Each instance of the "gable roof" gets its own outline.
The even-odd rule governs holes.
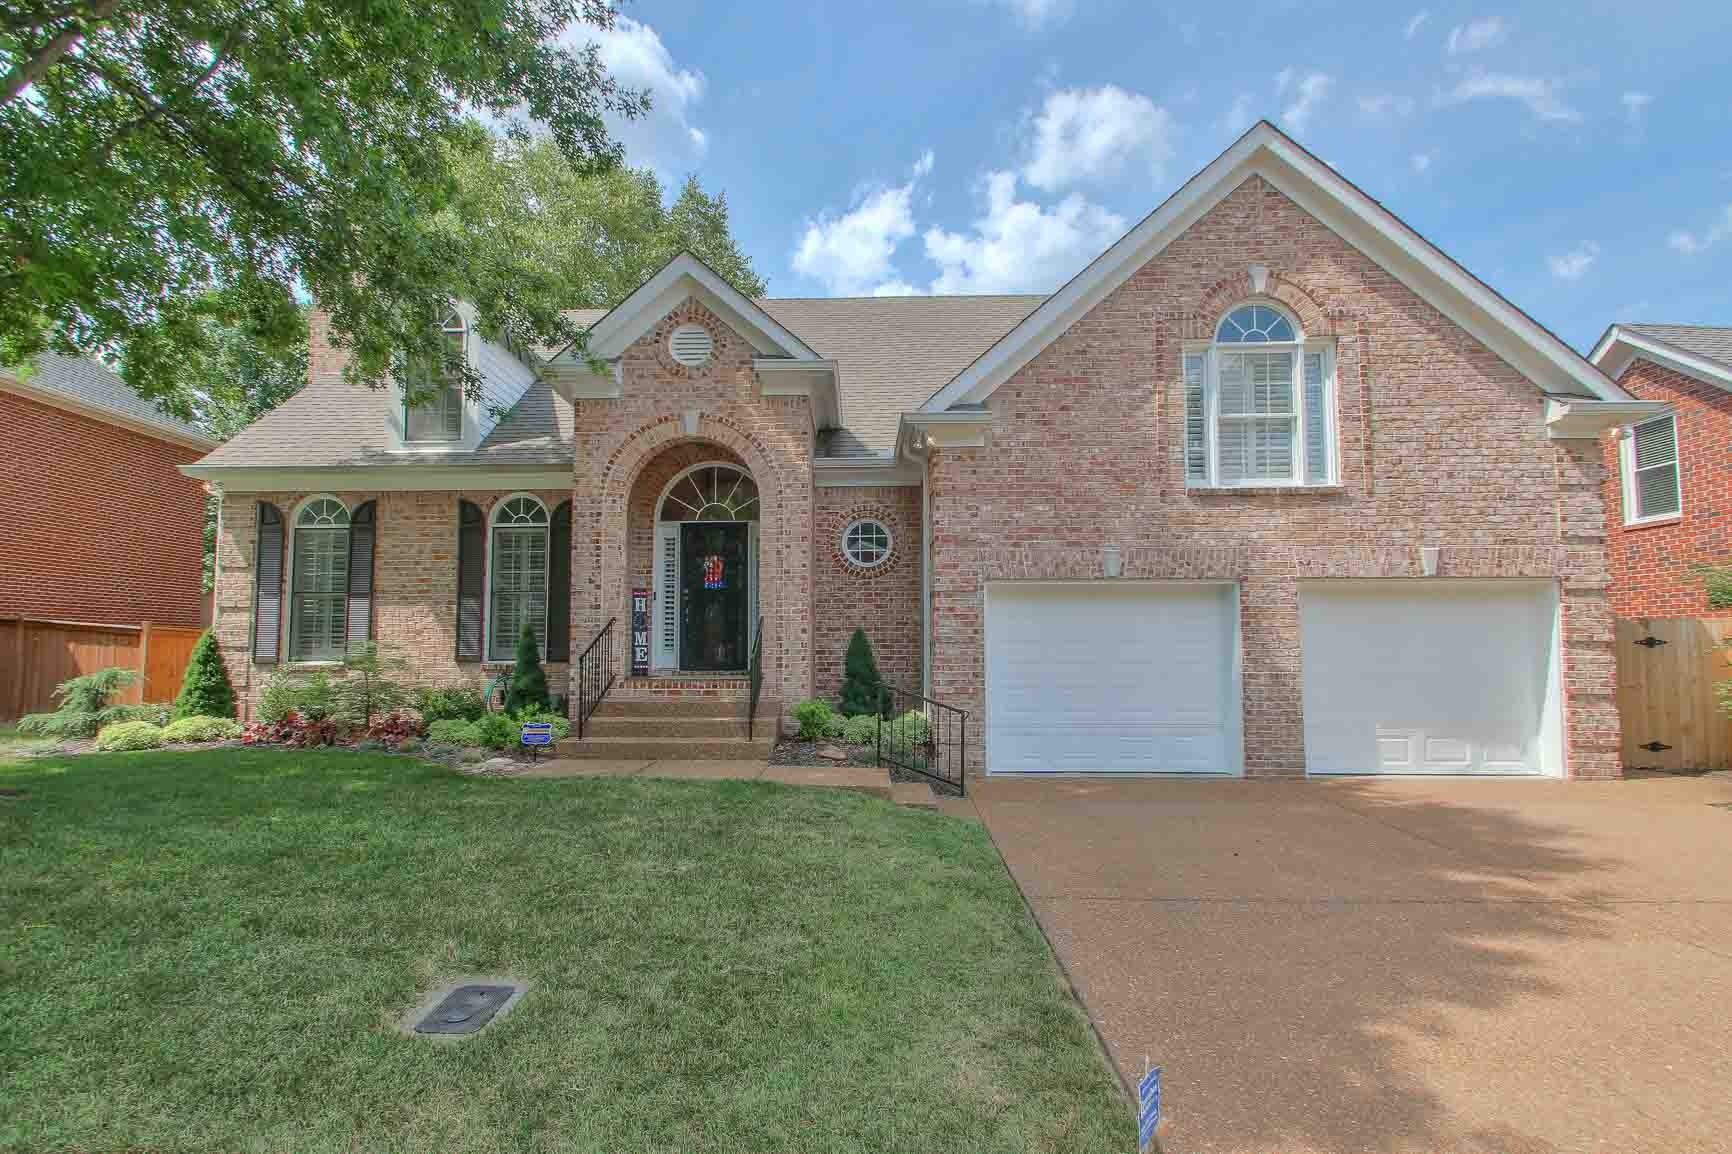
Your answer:
[[[1612,324],[1598,341],[1591,355],[1593,362],[1614,379],[1620,378],[1634,359],[1641,358],[1732,392],[1732,327],[1658,324]]]
[[[133,429],[143,434],[201,449],[213,447],[218,441],[199,427],[165,413],[158,405],[139,396],[124,380],[95,360],[43,352],[27,378],[13,370],[0,368],[0,380],[6,388],[48,404]]]
[[[1620,388],[1567,344],[1471,274],[1360,189],[1266,121],[1259,122],[925,403],[922,413],[941,413],[961,402],[980,402],[1253,174],[1258,175],[1391,274],[1549,394],[1619,401],[1628,399]]]
[[[589,326],[589,354],[602,359],[615,359],[687,296],[695,297],[745,338],[760,355],[816,361],[821,359],[816,352],[695,256],[683,251],[614,307]]]

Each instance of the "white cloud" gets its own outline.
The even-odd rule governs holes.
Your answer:
[[[1252,112],[1253,96],[1249,93],[1238,93],[1222,119],[1222,127],[1226,135],[1235,136],[1241,135],[1252,124]]]
[[[1409,20],[1405,28],[1404,38],[1409,41],[1413,40],[1420,29],[1428,20],[1430,16],[1429,10],[1421,9]]]
[[[1410,166],[1415,174],[1423,174],[1428,171],[1435,161],[1437,156],[1436,150],[1430,150],[1413,154],[1410,159]]]
[[[912,205],[915,180],[900,186],[876,189],[858,198],[854,208],[840,216],[823,215],[808,221],[791,261],[793,270],[822,284],[833,295],[876,294],[901,283],[896,277],[892,259],[897,245],[915,233]],[[928,154],[921,161],[929,170]]]
[[[871,295],[879,297],[919,295],[921,290],[903,280],[891,280],[876,285],[872,290]]]
[[[1714,246],[1732,235],[1732,203],[1724,207],[1718,220],[1705,231],[1698,233],[1682,230],[1674,231],[1667,239],[1668,246],[1685,256],[1693,256]]]
[[[679,67],[652,26],[620,15],[611,29],[597,30],[587,25],[573,25],[564,37],[569,45],[578,47],[593,40],[610,75],[624,87],[651,90],[651,113],[635,121],[609,117],[609,131],[624,145],[629,162],[654,167],[665,180],[681,175],[707,148],[707,134],[692,121],[707,89],[703,73]]]
[[[1449,55],[1459,55],[1481,51],[1501,45],[1507,38],[1507,29],[1501,19],[1495,16],[1472,21],[1464,25],[1456,25],[1447,37],[1446,50]]]
[[[1565,254],[1549,256],[1547,262],[1552,275],[1559,280],[1572,281],[1581,279],[1596,261],[1601,247],[1593,241],[1587,241]]]
[[[1281,112],[1281,119],[1293,129],[1301,131],[1325,98],[1333,82],[1331,77],[1323,73],[1312,71],[1300,78],[1292,68],[1286,68],[1276,75],[1276,91],[1278,96],[1286,95],[1291,90],[1294,96]]]
[[[917,180],[929,174],[934,167],[935,157],[932,149],[926,149],[914,166],[912,172],[913,177]]]
[[[931,283],[933,292],[990,292],[1051,291],[1115,240],[1126,227],[1123,218],[1073,193],[1052,207],[1017,199],[1017,177],[1013,171],[998,171],[987,174],[985,211],[965,234],[934,227],[924,233],[925,255],[940,267],[940,275]]]
[[[1621,102],[1624,106],[1627,120],[1633,124],[1639,123],[1645,110],[1653,101],[1654,97],[1650,93],[1632,90],[1623,92],[1621,96]]]
[[[1357,99],[1358,107],[1363,114],[1369,117],[1379,119],[1391,116],[1405,117],[1412,113],[1414,106],[1413,98],[1387,93],[1361,94]]]
[[[1171,156],[1171,122],[1167,111],[1142,95],[1111,85],[1085,89],[1062,89],[1049,93],[1040,112],[1034,116],[1030,157],[1022,168],[1023,180],[1042,191],[1054,192],[1076,184],[1112,177],[1134,162],[1144,166],[1152,181],[1160,181],[1164,164]]]
[[[1581,120],[1580,113],[1561,99],[1557,82],[1539,77],[1509,74],[1483,73],[1464,78],[1451,90],[1437,93],[1436,102],[1439,106],[1450,106],[1485,99],[1510,99],[1524,104],[1535,117],[1543,121],[1576,122]]]
[[[1027,29],[1038,29],[1050,23],[1061,23],[1069,17],[1073,8],[1072,0],[976,0],[981,2],[1006,9],[1014,16],[1018,24]]]

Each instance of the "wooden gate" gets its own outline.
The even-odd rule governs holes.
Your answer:
[[[1624,768],[1680,769],[1732,769],[1732,718],[1720,709],[1714,687],[1732,679],[1732,649],[1725,644],[1732,635],[1732,619],[1641,618],[1616,621],[1616,651]]]

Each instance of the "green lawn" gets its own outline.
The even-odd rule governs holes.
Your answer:
[[[317,1151],[873,1151],[1130,1151],[1131,1117],[1015,888],[980,827],[848,793],[746,782],[472,779],[402,757],[222,750],[1,762],[0,832],[0,1149]],[[482,1034],[454,1046],[399,1035],[397,1019],[439,981],[471,973],[516,975],[532,985],[517,1009]]]

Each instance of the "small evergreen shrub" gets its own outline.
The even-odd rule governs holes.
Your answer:
[[[409,690],[388,675],[407,666],[402,660],[383,656],[373,641],[351,648],[344,660],[345,678],[331,686],[333,698],[331,712],[342,719],[363,728],[370,728],[378,716],[395,712],[409,701]]]
[[[278,667],[261,693],[259,716],[263,722],[276,723],[295,713],[306,721],[322,721],[332,716],[337,707],[336,691],[325,671],[317,671],[309,675],[303,675]]]
[[[106,707],[97,716],[99,720],[99,728],[123,721],[145,721],[160,727],[168,724],[172,714],[172,706],[165,704],[144,704],[142,705],[119,705]]]
[[[475,744],[498,750],[509,750],[520,744],[520,722],[509,713],[489,713],[474,723],[479,739]]]
[[[64,739],[87,738],[95,735],[102,725],[99,713],[63,711],[25,715],[16,726],[22,736]]]
[[[513,714],[526,710],[546,711],[550,704],[546,676],[540,661],[539,651],[534,634],[526,621],[519,634],[516,649],[514,669],[506,692],[505,711]]]
[[[417,691],[414,698],[414,706],[428,724],[449,719],[467,721],[477,720],[488,711],[480,689],[471,685],[423,688]]]
[[[122,667],[110,667],[90,674],[70,679],[59,684],[53,694],[61,701],[56,712],[100,713],[117,692],[137,680],[138,672]]]
[[[475,722],[453,718],[447,718],[430,723],[427,730],[427,739],[430,745],[442,745],[472,747],[483,745],[480,730]]]
[[[235,696],[221,651],[211,630],[207,630],[200,638],[192,651],[183,679],[183,684],[173,706],[173,716],[177,719],[204,717],[234,718],[236,714]]]
[[[873,745],[877,742],[879,721],[877,714],[861,714],[845,719],[842,728],[842,739],[850,745]]]
[[[173,719],[163,730],[163,741],[167,743],[195,743],[237,739],[242,736],[242,726],[232,718],[216,716],[195,715]]]
[[[870,643],[862,629],[857,628],[852,635],[845,655],[844,676],[840,697],[840,712],[847,717],[878,713],[883,707],[884,686],[878,670]]]
[[[815,741],[842,736],[842,721],[828,701],[816,697],[796,704],[791,711],[794,718],[800,727],[799,735],[802,740]]]
[[[96,748],[106,751],[123,751],[153,749],[162,746],[164,739],[163,728],[144,721],[124,721],[106,727],[97,735]]]

